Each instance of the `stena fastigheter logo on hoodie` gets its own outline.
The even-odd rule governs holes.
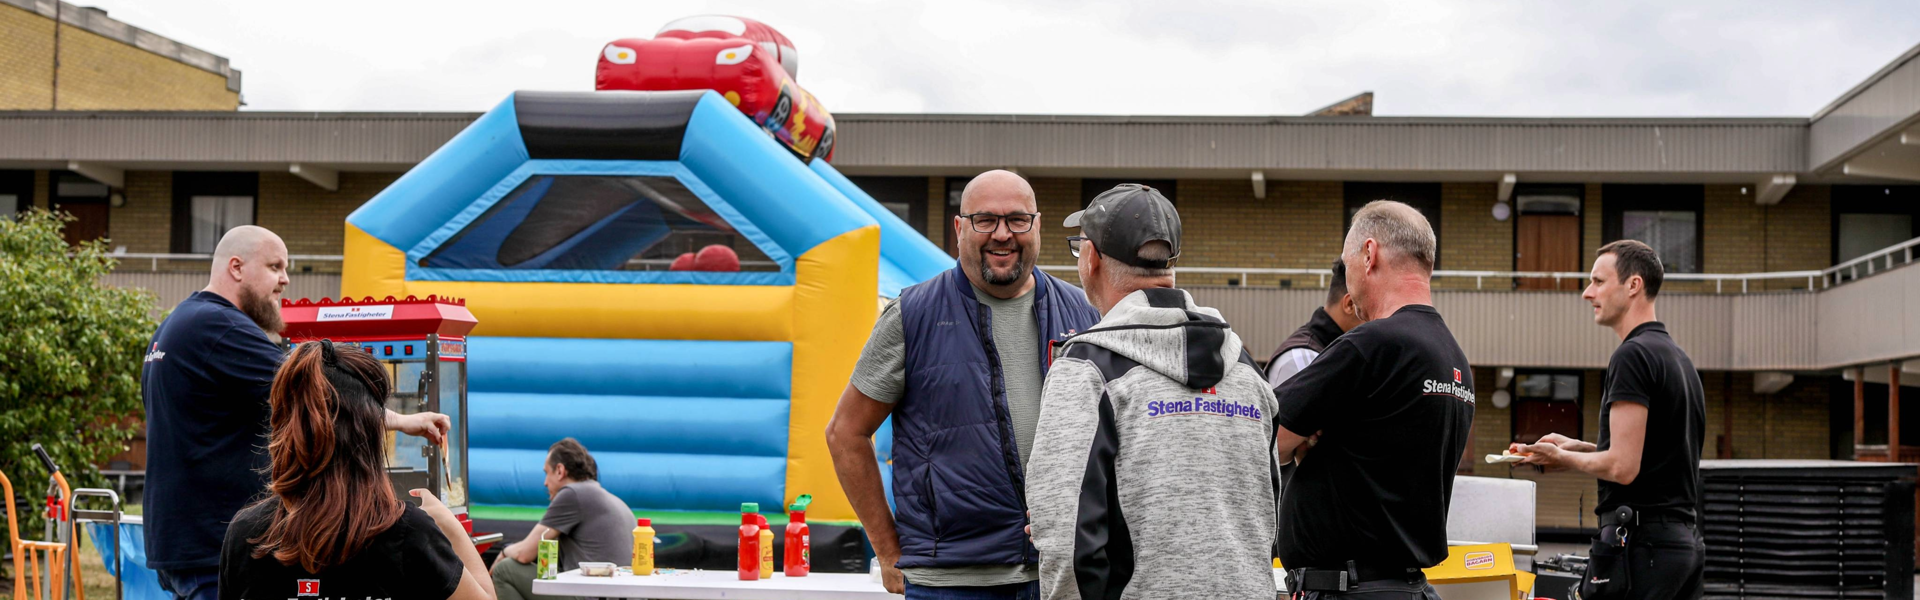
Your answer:
[[[1203,415],[1242,418],[1257,421],[1263,420],[1263,413],[1259,407],[1219,398],[1196,397],[1189,399],[1152,401],[1147,404],[1147,417],[1152,418],[1176,415]],[[1208,393],[1212,393],[1210,387]]]

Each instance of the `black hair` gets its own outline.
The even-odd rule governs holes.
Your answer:
[[[1596,256],[1611,254],[1616,257],[1615,270],[1622,284],[1632,277],[1637,276],[1642,278],[1647,299],[1652,300],[1657,296],[1663,281],[1664,269],[1655,251],[1645,243],[1630,239],[1624,239],[1604,245],[1596,252]]]
[[[1332,274],[1329,280],[1327,297],[1325,306],[1337,306],[1348,292],[1346,281],[1346,268],[1342,259],[1336,258],[1331,266]]]

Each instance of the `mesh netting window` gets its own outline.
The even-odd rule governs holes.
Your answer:
[[[528,179],[419,263],[424,267],[458,269],[682,271],[778,271],[780,266],[717,214],[676,178],[663,176],[565,176],[539,175]],[[698,256],[679,260],[684,253]]]

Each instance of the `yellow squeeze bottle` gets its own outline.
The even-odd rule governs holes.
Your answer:
[[[648,576],[654,574],[654,540],[656,532],[650,525],[650,518],[638,518],[636,527],[633,531],[633,551],[631,565],[632,574],[636,576]]]
[[[774,571],[773,551],[774,549],[773,534],[769,527],[764,515],[760,515],[760,521],[759,542],[761,554],[760,565],[760,579],[770,579]]]

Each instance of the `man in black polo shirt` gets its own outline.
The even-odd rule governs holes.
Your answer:
[[[1663,279],[1663,268],[1653,249],[1637,240],[1620,240],[1599,249],[1583,298],[1593,306],[1595,322],[1613,330],[1622,340],[1605,370],[1598,445],[1550,433],[1531,445],[1514,444],[1510,451],[1531,454],[1520,463],[1576,470],[1599,478],[1597,513],[1604,531],[1592,549],[1589,577],[1582,584],[1582,596],[1656,600],[1701,598],[1704,548],[1698,534],[1699,468],[1704,432],[1704,397],[1701,380],[1687,354],[1677,346],[1655,314],[1655,300]],[[1612,543],[1620,531],[1626,532],[1624,544]]]
[[[162,587],[180,598],[211,599],[216,596],[220,552],[228,523],[249,500],[267,491],[269,391],[284,354],[267,334],[281,331],[280,295],[287,285],[287,247],[278,236],[259,226],[241,226],[226,232],[216,247],[208,286],[180,303],[157,329],[144,360],[142,384],[148,442],[145,514],[147,567],[157,571]],[[451,424],[446,416],[431,412],[402,416],[387,410],[386,427],[440,442]]]
[[[1288,571],[1288,591],[1305,594],[1304,599],[1437,596],[1420,571],[1447,558],[1446,520],[1454,474],[1467,442],[1475,407],[1470,365],[1440,315],[1431,306],[1430,280],[1435,253],[1435,235],[1420,212],[1399,202],[1374,201],[1355,214],[1343,253],[1349,290],[1362,323],[1335,340],[1322,355],[1275,391],[1278,398],[1276,444],[1281,461],[1300,460],[1282,495],[1278,554]],[[1317,443],[1307,437],[1320,431]]]

